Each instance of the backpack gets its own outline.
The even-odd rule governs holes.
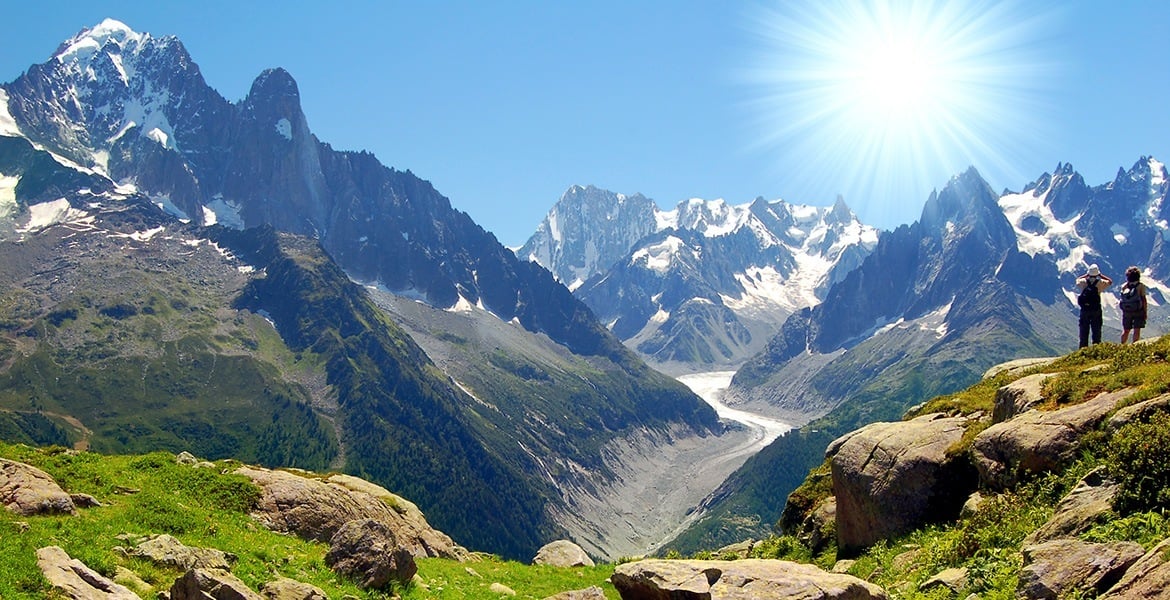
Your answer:
[[[1086,284],[1078,297],[1078,305],[1083,309],[1101,309],[1101,303],[1100,292],[1098,288],[1098,277],[1090,277],[1086,279]]]
[[[1142,300],[1138,283],[1128,283],[1120,290],[1120,300],[1119,307],[1125,313],[1133,313],[1140,312],[1142,305]]]

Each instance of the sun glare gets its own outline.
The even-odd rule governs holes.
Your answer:
[[[780,150],[779,174],[784,188],[802,192],[799,202],[825,202],[839,193],[861,214],[879,222],[898,204],[921,207],[931,189],[943,186],[948,178],[974,165],[984,173],[1006,169],[1028,144],[1020,139],[1034,133],[1041,95],[1037,87],[1044,70],[1034,52],[1042,15],[1025,13],[1023,5],[983,1],[955,2],[827,0],[777,3],[776,9],[754,16],[762,44],[758,59],[746,76],[758,93],[754,101],[762,126],[761,143]]]

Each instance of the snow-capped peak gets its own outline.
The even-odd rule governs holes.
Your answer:
[[[118,20],[107,18],[97,25],[93,27],[82,31],[63,44],[53,57],[62,63],[77,62],[81,63],[88,62],[93,55],[112,44],[116,46],[123,51],[136,48],[150,36],[146,34],[139,34]]]

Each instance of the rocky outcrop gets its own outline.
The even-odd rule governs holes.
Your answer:
[[[325,564],[338,573],[357,581],[360,587],[368,589],[384,589],[393,581],[404,585],[410,581],[418,571],[412,553],[400,546],[393,531],[382,522],[372,519],[348,521],[330,540],[330,549],[325,557]]]
[[[237,556],[212,548],[188,547],[170,535],[162,534],[148,539],[129,551],[129,555],[146,559],[156,563],[177,568],[184,571],[197,568],[230,570],[236,560]]]
[[[227,571],[216,569],[193,569],[188,571],[174,583],[169,591],[170,600],[264,600],[264,598],[249,588],[240,580]]]
[[[737,561],[694,561],[646,560],[619,565],[610,579],[624,600],[714,600],[738,598],[752,598],[761,600],[799,598],[809,600],[851,599],[856,600],[887,598],[886,592],[877,586],[849,575],[830,573],[811,565],[778,560],[749,559]]]
[[[1102,596],[1100,600],[1129,600],[1143,598],[1153,599],[1170,597],[1170,538],[1161,542],[1143,556],[1128,569],[1119,581]]]
[[[1049,373],[1041,373],[1023,377],[1001,387],[996,391],[992,419],[993,423],[1003,422],[1030,410],[1043,401],[1041,392],[1043,382],[1055,374]]]
[[[1029,411],[1009,421],[993,425],[979,434],[972,443],[972,456],[979,474],[981,484],[994,490],[1003,490],[1014,486],[1022,475],[1050,472],[1065,466],[1075,455],[1083,434],[1097,427],[1119,402],[1133,393],[1135,389],[1125,389],[1114,392],[1104,393],[1086,402],[1052,411]]]
[[[1164,412],[1170,409],[1170,394],[1164,394],[1151,399],[1118,409],[1108,420],[1107,425],[1109,429],[1116,430],[1134,421],[1143,421],[1156,412]]]
[[[13,512],[26,516],[41,514],[75,514],[77,510],[72,498],[45,472],[27,464],[0,458],[0,503]]]
[[[51,586],[62,593],[64,597],[76,600],[140,600],[139,596],[127,588],[108,579],[84,565],[81,561],[71,558],[61,547],[49,546],[36,551],[37,564],[44,576]]]
[[[432,528],[414,505],[373,484],[351,477],[335,476],[326,481],[300,476],[289,472],[243,467],[235,472],[253,480],[263,491],[253,515],[271,530],[295,534],[305,539],[327,542],[348,522],[359,519],[371,519],[381,522],[394,532],[397,543],[416,557],[440,557],[458,560],[470,560],[470,553],[453,542],[449,536]]]
[[[1096,595],[1108,589],[1116,583],[1130,566],[1143,557],[1144,551],[1140,545],[1132,542],[1116,542],[1105,544],[1084,542],[1076,539],[1061,539],[1023,547],[1024,566],[1020,573],[1017,594],[1020,598],[1057,600],[1074,591],[1093,591]]]
[[[962,439],[967,419],[933,414],[902,422],[871,424],[834,441],[825,452],[830,457],[834,496],[836,500],[836,527],[838,548],[847,555],[878,541],[910,531],[923,524],[956,517],[964,501],[975,488],[976,476],[964,459],[947,455],[947,450]]]
[[[1052,517],[1043,525],[1025,538],[1024,545],[1028,546],[1065,537],[1074,537],[1087,530],[1105,515],[1112,512],[1112,502],[1118,491],[1117,484],[1105,478],[1104,468],[1098,468],[1088,474],[1079,481],[1075,487],[1057,506]]]
[[[269,600],[329,600],[328,595],[321,589],[309,584],[286,578],[280,578],[262,585],[260,592],[263,597]]]
[[[533,564],[561,567],[572,567],[595,566],[594,562],[580,546],[568,540],[558,540],[541,547],[533,559]]]
[[[546,598],[543,600],[605,600],[606,597],[603,589],[597,586],[592,586],[585,589],[562,592]]]

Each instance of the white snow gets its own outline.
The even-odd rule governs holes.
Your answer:
[[[1115,223],[1110,229],[1113,234],[1114,239],[1120,244],[1124,245],[1128,240],[1129,233],[1127,228],[1120,224]]]
[[[477,307],[469,302],[468,300],[461,295],[459,295],[455,305],[447,309],[450,312],[464,313],[473,312]]]
[[[8,96],[5,89],[0,88],[0,135],[21,137],[22,135],[19,128],[9,110],[8,105]]]
[[[275,129],[278,134],[291,141],[292,139],[292,129],[291,122],[286,118],[282,118],[276,122]]]
[[[219,224],[233,229],[242,230],[245,225],[243,219],[240,214],[240,206],[233,202],[224,199],[221,194],[217,194],[209,204],[203,207],[203,225],[210,225]]]
[[[151,202],[168,214],[175,217],[185,223],[189,223],[190,219],[187,214],[173,203],[169,195],[156,195],[151,197]]]
[[[139,232],[134,232],[129,234],[115,233],[111,233],[108,237],[115,238],[122,238],[131,239],[135,241],[144,242],[148,241],[165,230],[165,227],[159,225],[159,227]]]
[[[86,212],[71,207],[67,199],[62,198],[55,200],[29,206],[30,219],[24,227],[16,230],[23,233],[40,230],[55,224],[73,222],[84,222],[87,218],[92,219]]]
[[[1020,252],[1033,256],[1037,254],[1057,254],[1053,244],[1059,244],[1062,248],[1067,246],[1077,256],[1073,260],[1072,267],[1082,260],[1086,251],[1085,241],[1076,231],[1076,224],[1079,219],[1079,215],[1066,222],[1060,221],[1046,204],[1047,192],[1039,196],[1029,192],[1021,194],[1006,194],[997,201],[1017,234],[1017,246]],[[1034,233],[1023,228],[1024,222],[1028,218],[1038,219],[1042,226],[1040,232]],[[1062,271],[1070,272],[1071,268],[1061,267]],[[1063,259],[1058,264],[1067,263],[1069,259]]]
[[[135,32],[123,23],[116,20],[107,18],[93,28],[80,34],[67,42],[67,46],[55,56],[59,62],[86,61],[102,48],[104,44],[111,40],[116,40],[121,46],[130,41],[140,43],[146,36]]]
[[[20,180],[20,176],[6,176],[0,173],[0,217],[6,217],[11,216],[17,212],[18,208],[16,197],[15,188]]]
[[[654,315],[650,317],[650,321],[654,323],[661,324],[666,322],[670,318],[670,313],[660,308]]]
[[[636,263],[644,260],[647,268],[656,272],[665,273],[669,270],[673,258],[685,247],[685,243],[678,237],[671,235],[661,242],[638,250],[631,257],[632,261]]]
[[[165,148],[169,148],[170,136],[160,128],[157,127],[153,128],[146,134],[148,138],[158,143]]]

